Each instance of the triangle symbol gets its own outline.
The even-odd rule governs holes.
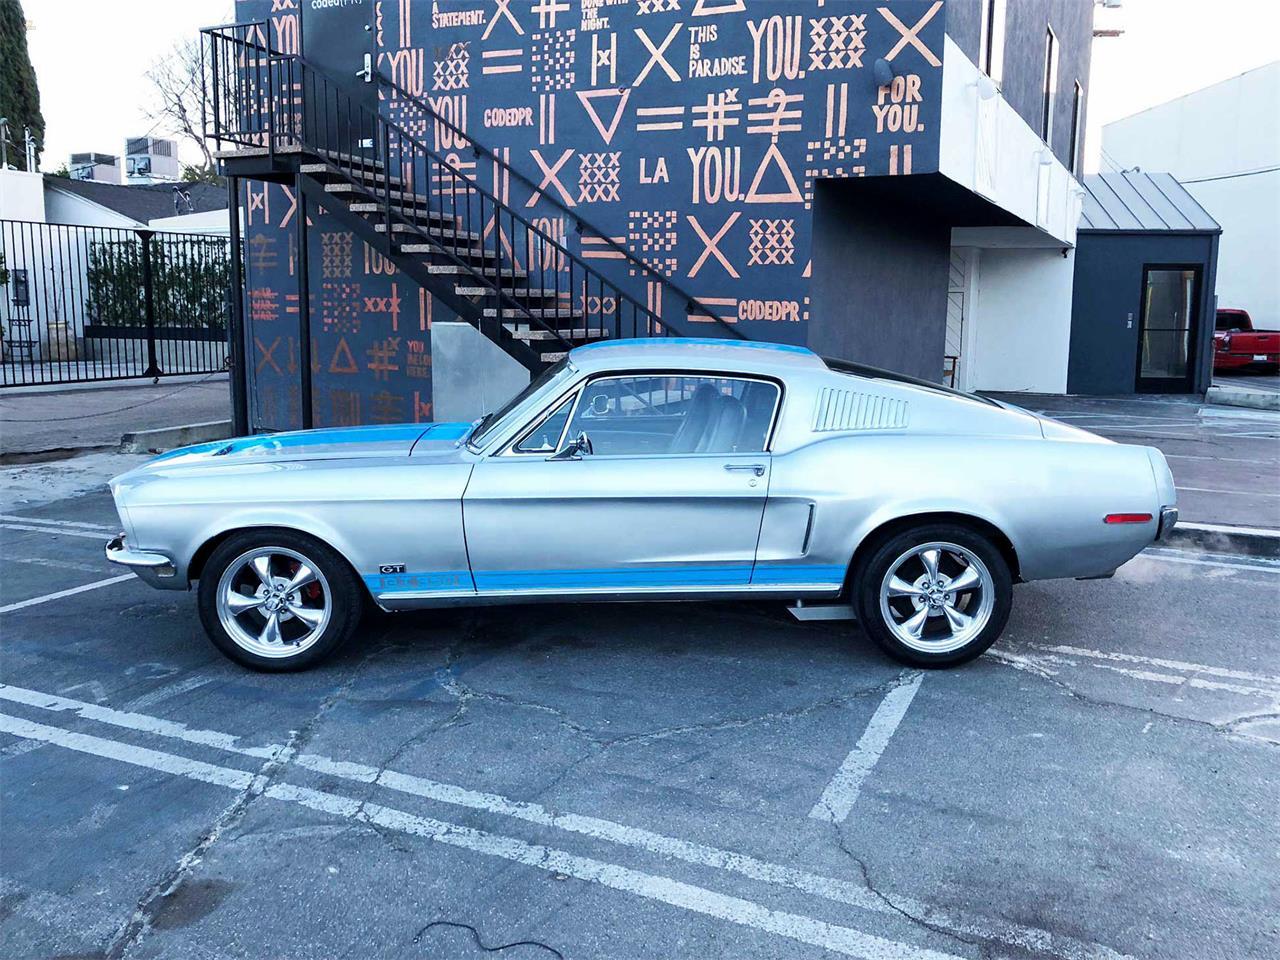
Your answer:
[[[334,352],[329,368],[329,373],[344,374],[353,374],[358,373],[358,367],[345,337],[340,337]]]
[[[606,89],[587,91],[578,91],[577,96],[607,146],[611,144],[612,138],[616,132],[632,90],[628,89]],[[595,106],[591,102],[603,98],[617,98],[618,101],[611,120],[607,127],[602,122]]]
[[[739,12],[743,12],[746,8],[743,0],[697,0],[696,4],[691,13],[692,16],[708,16]]]
[[[803,197],[791,171],[776,143],[771,143],[757,170],[743,202],[752,203],[782,203],[803,202]],[[788,190],[780,193],[758,193],[759,188],[771,161],[776,165],[785,180]]]

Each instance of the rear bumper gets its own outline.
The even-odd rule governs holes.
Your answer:
[[[1166,506],[1161,508],[1159,523],[1156,536],[1157,542],[1167,539],[1170,533],[1177,524],[1179,516],[1179,512],[1177,506]]]
[[[106,560],[132,569],[140,579],[153,586],[168,589],[181,589],[183,585],[177,584],[175,567],[171,558],[159,553],[133,550],[127,546],[125,535],[122,533],[113,538],[106,544],[105,550]]]

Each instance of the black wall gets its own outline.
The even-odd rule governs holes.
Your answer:
[[[864,188],[874,179],[887,188],[895,178],[868,178],[861,181],[827,181],[817,184],[814,229],[813,272],[808,346],[819,354],[868,363],[933,381],[941,381],[945,336],[951,225],[921,209],[905,212],[897,190]]]
[[[1075,262],[1072,318],[1067,391],[1073,394],[1109,395],[1134,393],[1144,265],[1202,264],[1200,331],[1195,362],[1197,371],[1192,392],[1205,393],[1211,381],[1212,346],[1217,234],[1186,234],[1078,233]],[[1127,326],[1131,313],[1132,327]]]
[[[1051,25],[1059,40],[1059,68],[1051,150],[1061,162],[1071,168],[1070,139],[1073,108],[1074,84],[1077,80],[1084,86],[1085,108],[1082,112],[1080,142],[1082,146],[1087,106],[1094,9],[1093,0],[1006,0],[1004,57],[1001,90],[1010,105],[1038,133],[1041,127],[1045,30]],[[980,40],[980,23],[985,0],[948,0],[946,7],[946,31],[969,59],[978,64]]]

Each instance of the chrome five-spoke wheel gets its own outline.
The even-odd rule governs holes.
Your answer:
[[[949,653],[966,645],[986,627],[994,604],[994,590],[992,576],[980,558],[973,552],[955,543],[929,542],[906,550],[892,562],[882,581],[880,592],[881,612],[887,627],[901,643],[911,649],[926,653]]]
[[[217,582],[215,598],[218,619],[228,636],[244,650],[263,658],[293,657],[315,644],[327,627],[332,613],[333,595],[327,579],[317,564],[299,552],[282,546],[262,546],[245,551],[227,564]]]
[[[934,521],[890,531],[873,539],[852,572],[851,595],[861,627],[869,637],[894,658],[911,665],[931,668],[955,666],[981,655],[1003,631],[1011,609],[1013,576],[1009,558],[991,534],[968,525]]]

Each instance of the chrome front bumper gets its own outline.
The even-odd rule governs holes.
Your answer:
[[[122,533],[111,539],[104,548],[107,561],[131,568],[140,578],[154,586],[170,586],[175,575],[175,568],[172,560],[163,554],[133,550],[126,545],[126,536]]]
[[[1179,516],[1179,512],[1177,506],[1167,506],[1161,508],[1160,517],[1156,538],[1157,542],[1166,539],[1177,523]]]

